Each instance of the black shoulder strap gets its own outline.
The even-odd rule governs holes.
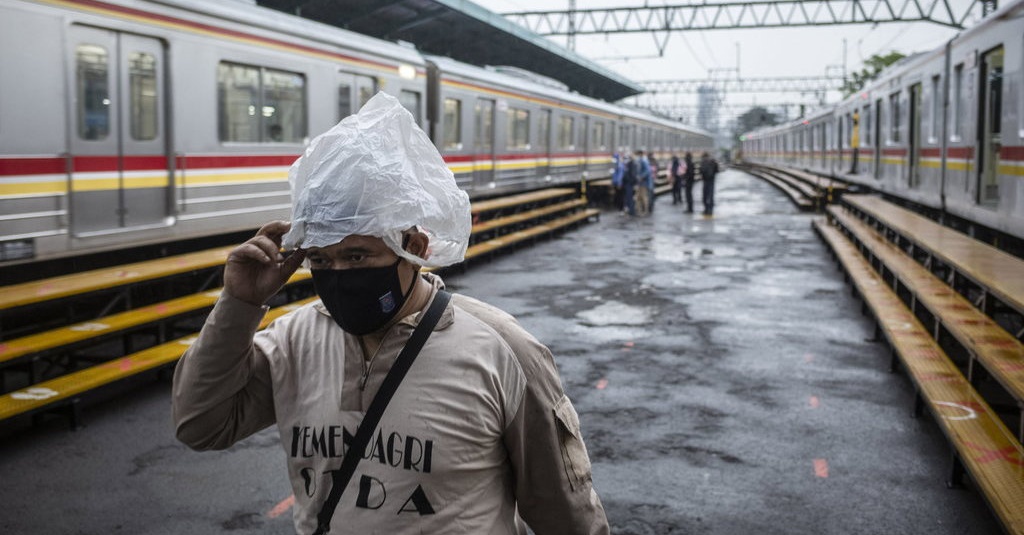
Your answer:
[[[439,290],[406,344],[395,361],[364,416],[351,445],[344,456],[340,468],[332,473],[332,488],[317,517],[318,526],[313,535],[322,535],[329,532],[332,518],[343,492],[354,474],[355,469],[364,454],[371,437],[392,397],[430,335],[451,298],[451,294],[443,290]]]

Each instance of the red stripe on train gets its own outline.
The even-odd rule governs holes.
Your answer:
[[[188,169],[217,168],[244,167],[257,167],[290,166],[301,155],[247,155],[241,156],[222,155],[218,156],[184,156],[184,163]],[[178,164],[181,168],[182,158],[178,158]]]
[[[93,172],[114,171],[118,170],[118,156],[76,156],[71,159],[73,172]],[[128,171],[162,170],[167,168],[167,157],[160,155],[153,156],[127,156],[123,158],[122,171]]]
[[[65,160],[61,158],[0,158],[0,176],[22,175],[45,174],[60,174],[66,172],[66,167]]]
[[[1000,158],[1007,160],[1024,160],[1024,146],[1003,146],[1000,151]]]
[[[951,158],[962,159],[969,159],[974,157],[974,147],[948,147],[947,150],[947,157]]]
[[[254,155],[234,156],[224,155],[222,156],[194,156],[178,157],[175,162],[179,168],[194,169],[290,166],[299,155]],[[51,157],[49,158],[0,158],[0,176],[52,174],[66,174],[66,163],[64,158]],[[104,156],[76,156],[72,158],[72,168],[74,172],[112,172],[118,170],[118,157],[110,155]],[[162,155],[145,155],[141,156],[125,156],[122,160],[122,171],[164,170],[168,168],[168,158]]]

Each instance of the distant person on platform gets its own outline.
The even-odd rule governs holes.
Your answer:
[[[634,157],[637,167],[636,210],[636,215],[644,216],[649,213],[650,203],[650,198],[653,192],[653,180],[652,175],[648,161],[643,150],[637,149],[634,154]]]
[[[694,213],[693,188],[695,180],[696,170],[691,153],[686,151],[682,165],[684,166],[683,175],[683,183],[686,206],[686,213]]]
[[[231,251],[225,267],[223,291],[200,334],[175,369],[172,404],[178,439],[198,450],[223,449],[271,425],[277,424],[295,500],[294,525],[299,534],[525,534],[527,525],[536,535],[608,534],[609,528],[602,505],[592,486],[590,465],[575,409],[564,393],[552,354],[506,313],[470,297],[448,294],[440,277],[420,272],[421,266],[440,267],[463,261],[471,228],[470,203],[430,140],[395,98],[379,92],[359,111],[313,141],[289,171],[294,220],[269,222],[253,238]],[[304,261],[308,261],[319,300],[285,315],[257,333],[267,303]],[[376,425],[362,432],[360,425],[399,356],[419,324],[429,325],[437,317],[422,347]],[[348,485],[339,484],[342,463],[357,462]],[[352,449],[355,437],[370,436],[366,450]],[[344,489],[334,508],[327,504]]]
[[[673,199],[672,204],[677,205],[682,203],[682,183],[683,179],[682,175],[681,162],[678,156],[674,154],[671,159],[670,173],[672,182],[672,193]]]
[[[623,164],[623,213],[632,217],[637,214],[636,192],[637,188],[637,178],[639,166],[636,158],[632,158],[627,155],[626,160]]]
[[[715,182],[715,178],[719,170],[718,163],[705,151],[701,157],[700,169],[701,179],[703,182],[703,191],[702,199],[704,207],[703,214],[707,216],[713,215]]]
[[[850,143],[852,150],[852,159],[849,174],[858,174],[859,143],[860,139],[859,128],[859,111],[854,111],[851,120],[851,132]]]
[[[652,150],[645,153],[645,159],[647,162],[649,167],[648,196],[648,205],[647,210],[648,214],[652,214],[656,198],[655,194],[655,190],[659,169],[659,165]]]
[[[617,151],[613,156],[613,171],[611,179],[613,194],[613,205],[617,210],[622,211],[624,207],[623,204],[623,176],[625,172],[625,164],[623,156]]]

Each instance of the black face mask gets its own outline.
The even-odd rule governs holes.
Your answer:
[[[400,259],[390,266],[339,270],[333,269],[315,269],[311,271],[315,290],[336,323],[346,332],[356,335],[365,335],[382,328],[396,315],[405,302],[416,280],[414,276],[409,291],[403,294],[398,273]]]

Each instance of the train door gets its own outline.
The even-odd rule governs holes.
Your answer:
[[[162,43],[155,39],[94,28],[72,26],[70,34],[70,77],[75,87],[69,94],[73,119],[69,146],[70,168],[70,220],[72,233],[76,235],[107,232],[124,228],[164,225],[170,212],[170,173],[167,156],[166,121],[164,114],[164,53]]]
[[[581,128],[578,132],[580,153],[581,157],[577,160],[582,163],[578,167],[578,175],[585,178],[589,167],[590,157],[590,151],[592,143],[590,128],[590,117],[584,115]]]
[[[481,191],[492,186],[494,182],[495,150],[495,101],[491,99],[479,99],[475,103],[475,118],[474,131],[475,135],[474,156],[474,183]]]
[[[1001,46],[984,54],[981,63],[981,85],[978,122],[979,129],[977,143],[979,155],[978,178],[978,203],[993,205],[998,203],[999,196],[998,179],[998,168],[1000,160],[1001,136],[1002,80],[1004,56],[1004,51]]]
[[[873,132],[872,136],[874,141],[874,160],[873,164],[874,170],[874,179],[881,179],[882,167],[882,154],[885,144],[882,138],[882,99],[876,99],[874,107],[874,111]]]
[[[908,150],[908,184],[910,188],[916,188],[920,182],[920,146],[922,113],[921,112],[921,101],[922,85],[919,83],[910,87],[910,96]]]
[[[827,144],[826,135],[827,123],[823,121],[818,125],[819,133],[820,164],[821,169],[827,169]]]
[[[550,178],[551,136],[551,125],[552,111],[549,109],[542,109],[539,116],[538,135],[537,141],[538,145],[537,149],[538,155],[537,176],[544,178],[546,180]]]

